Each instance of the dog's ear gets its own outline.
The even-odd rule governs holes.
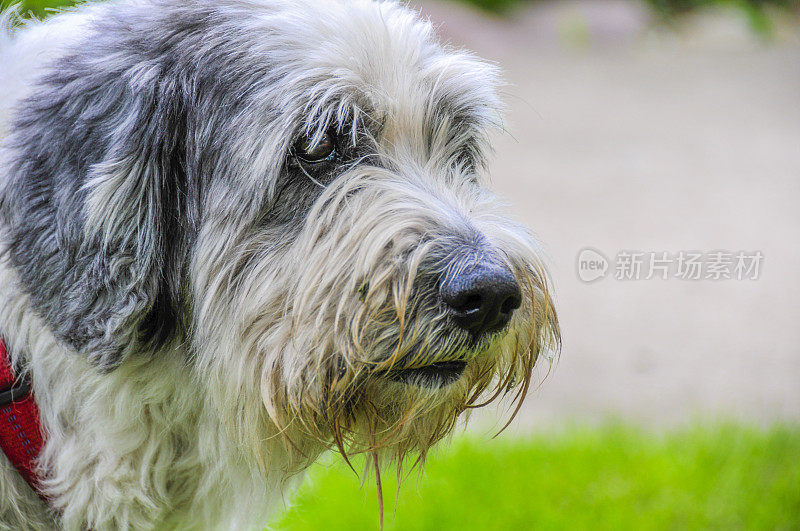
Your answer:
[[[114,369],[131,351],[153,351],[179,331],[181,266],[186,256],[185,117],[179,89],[143,77],[135,84],[118,63],[112,67],[75,56],[64,59],[39,84],[33,96],[23,101],[8,139],[6,155],[10,160],[0,196],[0,207],[7,237],[8,257],[36,310],[57,337],[104,370]]]

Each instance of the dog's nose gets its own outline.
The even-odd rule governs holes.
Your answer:
[[[513,274],[508,268],[494,264],[479,264],[449,278],[440,286],[440,296],[450,312],[453,319],[458,326],[472,334],[476,339],[484,335],[501,330],[507,325],[513,313],[521,305],[521,293],[517,282]]]

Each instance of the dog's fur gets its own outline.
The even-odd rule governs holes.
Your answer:
[[[242,528],[263,524],[309,465],[331,446],[348,455],[363,453],[385,466],[411,453],[420,457],[451,430],[463,411],[511,392],[523,399],[537,358],[558,348],[558,328],[537,246],[529,232],[504,214],[496,198],[481,185],[491,130],[500,126],[497,71],[492,66],[435,42],[430,25],[397,3],[361,0],[127,0],[89,5],[18,29],[7,12],[0,45],[0,221],[3,235],[0,268],[0,329],[20,370],[31,376],[47,440],[38,464],[48,505],[42,503],[3,457],[0,461],[0,528]],[[438,283],[477,263],[496,263],[513,271],[522,291],[522,304],[505,330],[476,343],[451,323],[437,293]],[[469,361],[463,375],[449,386],[394,381],[386,373],[456,358]],[[343,142],[339,159],[312,166],[298,160],[292,146],[304,135],[319,143],[328,131]]]

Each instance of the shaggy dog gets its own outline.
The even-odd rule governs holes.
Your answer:
[[[421,461],[429,448],[449,433],[464,411],[507,394],[524,399],[536,361],[558,348],[558,327],[537,245],[528,230],[507,217],[496,197],[482,185],[491,130],[500,127],[496,68],[435,41],[430,25],[397,3],[362,0],[126,0],[90,5],[15,29],[7,12],[0,52],[0,235],[0,333],[20,374],[31,380],[46,442],[38,457],[39,497],[3,457],[0,463],[0,528],[87,529],[157,528],[240,529],[263,524],[318,456],[333,447],[346,457],[363,453],[377,470],[412,455]]]

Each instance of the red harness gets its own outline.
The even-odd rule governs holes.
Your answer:
[[[38,478],[35,471],[36,459],[40,453],[43,445],[43,434],[38,410],[28,378],[18,379],[11,364],[5,342],[0,338],[0,447],[10,461],[30,486],[38,493]]]

